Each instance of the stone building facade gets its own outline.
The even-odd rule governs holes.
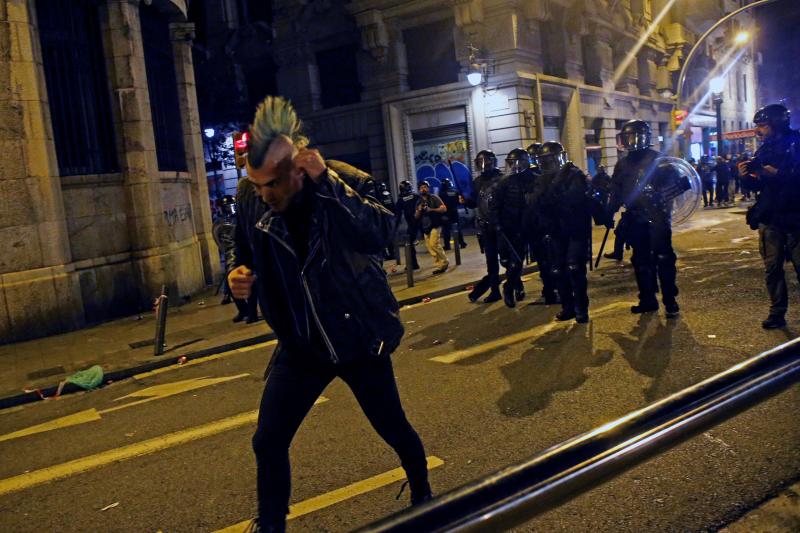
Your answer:
[[[386,179],[394,190],[399,180],[438,175],[440,164],[461,161],[468,168],[479,149],[493,149],[501,161],[510,149],[538,141],[559,140],[577,165],[592,172],[600,163],[612,168],[619,157],[615,137],[622,122],[638,117],[651,123],[657,148],[664,148],[672,128],[675,86],[683,60],[700,33],[741,1],[604,0],[452,0],[447,2],[375,0],[297,2],[288,0],[274,2],[274,56],[278,66],[278,92],[291,98],[306,122],[313,142],[329,157],[339,157],[368,168],[377,178]],[[467,82],[466,74],[477,63],[486,80],[475,88]],[[330,78],[345,80],[355,77],[348,90],[359,94],[353,98]],[[703,20],[692,20],[698,8],[702,4]],[[707,52],[699,63],[714,65]]]
[[[68,330],[93,322],[149,308],[162,285],[168,285],[172,297],[188,296],[219,277],[219,255],[210,233],[211,223],[191,51],[194,25],[187,23],[185,0],[72,0],[66,3],[47,0],[0,0],[0,343]]]

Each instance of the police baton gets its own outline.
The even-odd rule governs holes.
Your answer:
[[[611,229],[610,227],[607,227],[606,231],[599,250],[596,260],[593,267],[597,268],[605,246]]]
[[[498,230],[497,233],[498,234],[504,239],[509,248],[513,253],[521,266],[525,266],[522,260],[514,247],[511,243],[507,236],[505,235],[503,231]]]

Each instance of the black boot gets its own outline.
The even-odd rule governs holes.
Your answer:
[[[488,304],[496,302],[502,299],[502,296],[498,286],[493,286],[489,294],[483,301],[484,304]]]
[[[503,286],[503,299],[506,306],[510,308],[514,308],[516,304],[515,299],[514,293],[514,289],[507,281]]]
[[[576,311],[575,316],[575,322],[581,324],[588,323],[589,319],[588,309],[581,309]]]
[[[617,254],[613,252],[608,252],[610,253],[606,253],[602,256],[605,258],[614,260],[618,261],[622,261],[624,259],[623,258],[622,254]]]
[[[675,300],[664,302],[666,318],[670,319],[671,318],[677,318],[680,313],[680,309],[678,304]]]
[[[631,313],[636,314],[640,314],[644,313],[657,311],[659,306],[658,302],[655,300],[651,301],[640,301],[638,305],[635,305],[630,308]]]
[[[515,300],[520,301],[524,300],[525,296],[525,292],[523,288],[519,288],[515,290]]]
[[[774,329],[781,328],[786,326],[786,321],[784,317],[780,315],[776,315],[770,314],[767,319],[762,322],[762,327],[765,329]]]
[[[468,295],[469,302],[475,302],[489,289],[491,284],[488,276],[484,276],[473,288]]]
[[[555,320],[560,321],[567,321],[576,318],[576,314],[574,310],[570,308],[562,308],[562,310],[555,315]]]

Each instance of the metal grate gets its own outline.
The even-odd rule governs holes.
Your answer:
[[[107,78],[96,2],[92,0],[75,0],[68,2],[53,0],[36,0],[36,6],[45,76],[60,176],[107,173],[118,171],[117,157],[110,103],[110,89]]]
[[[185,171],[187,167],[185,154],[175,68],[172,44],[170,40],[169,21],[153,7],[142,4],[140,8],[140,14],[147,78],[159,171]]]

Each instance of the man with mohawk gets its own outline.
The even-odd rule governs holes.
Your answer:
[[[380,255],[394,235],[395,216],[370,196],[360,196],[328,166],[317,150],[310,149],[292,105],[281,97],[268,96],[259,106],[249,132],[247,174],[255,194],[241,200],[235,248],[228,258],[230,287],[236,298],[246,298],[255,287],[263,313],[279,342],[267,368],[266,379],[253,446],[256,457],[259,516],[252,524],[254,531],[284,531],[290,493],[289,446],[297,429],[325,387],[337,376],[346,381],[375,430],[396,451],[407,474],[413,505],[431,498],[424,447],[402,409],[390,357],[404,335],[398,306],[381,266]]]

